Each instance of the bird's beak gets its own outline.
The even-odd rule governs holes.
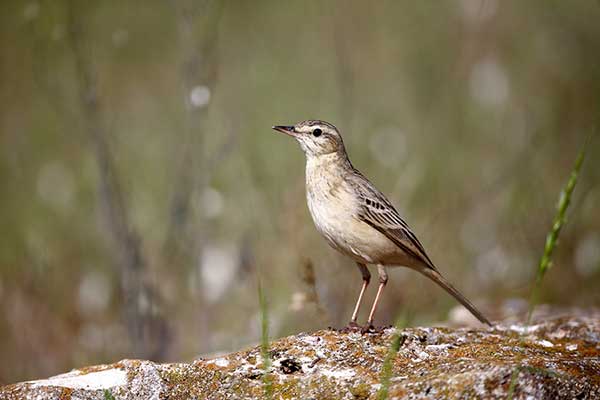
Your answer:
[[[295,130],[294,126],[273,126],[272,129],[281,132],[290,136],[295,136]]]

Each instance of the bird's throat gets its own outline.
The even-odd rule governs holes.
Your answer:
[[[328,171],[333,171],[339,169],[347,168],[350,164],[350,162],[345,152],[333,152],[328,154],[316,155],[307,155],[306,162],[306,173],[316,173]]]

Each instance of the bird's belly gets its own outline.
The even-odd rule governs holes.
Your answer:
[[[329,202],[320,202],[308,200],[310,211],[317,229],[325,238],[330,245],[337,250],[359,262],[367,264],[384,264],[398,256],[398,247],[384,235],[367,224],[357,218],[357,212],[347,205],[352,204],[329,199]]]

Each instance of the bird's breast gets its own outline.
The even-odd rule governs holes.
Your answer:
[[[348,185],[341,179],[334,180],[317,176],[307,180],[307,201],[310,212],[317,227],[321,233],[337,236],[343,235],[344,231],[344,227],[357,211],[357,206],[356,201],[346,186]]]
[[[382,234],[359,219],[360,204],[357,196],[350,183],[344,180],[342,176],[331,174],[307,174],[306,196],[309,210],[317,229],[332,247],[360,262],[369,264],[382,262],[389,252],[396,252],[396,246]]]

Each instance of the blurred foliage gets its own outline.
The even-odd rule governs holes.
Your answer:
[[[258,342],[262,333],[255,278],[259,270],[269,302],[271,336],[346,324],[362,281],[352,262],[333,252],[315,231],[304,201],[303,157],[296,143],[269,128],[310,118],[329,120],[342,130],[352,162],[388,194],[418,234],[436,264],[469,298],[493,315],[494,307],[510,298],[527,298],[557,194],[585,137],[600,120],[600,3],[580,0],[391,2],[165,1],[128,2],[30,1],[3,1],[0,6],[0,153],[0,219],[3,229],[0,253],[0,384],[45,376],[83,365],[136,356],[175,361]],[[583,306],[600,304],[599,140],[590,139],[588,157],[554,261],[557,266],[547,275],[539,301]],[[445,320],[455,302],[440,289],[410,270],[393,269],[379,315],[379,323],[391,323],[402,310],[409,310],[413,324]],[[306,267],[315,268],[307,280]]]

